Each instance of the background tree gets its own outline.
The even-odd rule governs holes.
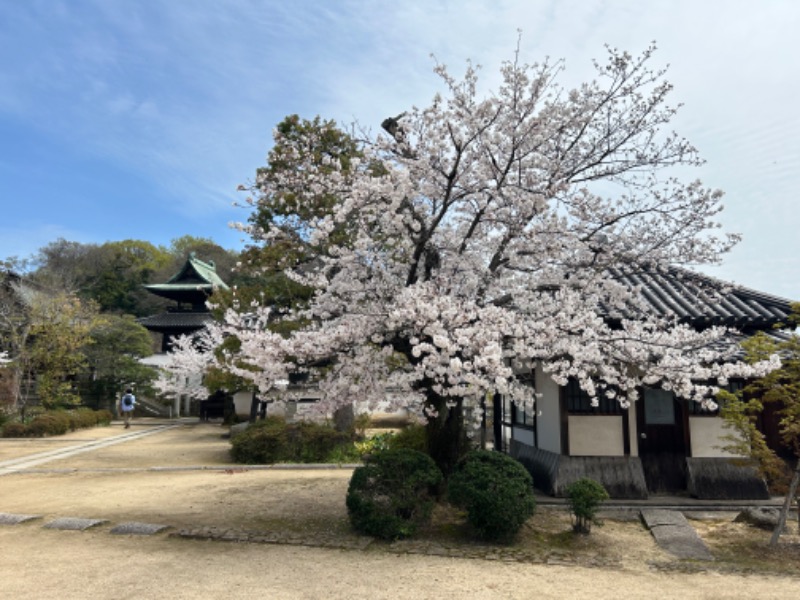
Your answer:
[[[95,301],[102,312],[126,313],[141,316],[163,309],[164,302],[154,298],[141,286],[151,282],[152,275],[170,264],[171,256],[165,249],[157,247],[149,242],[138,240],[107,242],[101,245],[80,243],[59,239],[41,249],[34,260],[37,268],[31,272],[31,278],[50,289],[62,289],[76,294],[83,299]]]
[[[759,416],[763,414],[765,405],[773,405],[779,421],[778,426],[781,440],[794,456],[795,466],[778,523],[769,544],[775,546],[784,529],[789,509],[793,500],[800,504],[798,489],[800,482],[800,337],[792,335],[784,341],[779,341],[760,333],[742,343],[748,361],[755,362],[775,353],[781,355],[781,367],[751,382],[735,394],[720,392],[721,415],[735,434],[725,437],[729,442],[725,449],[733,454],[753,458],[767,480],[772,482],[779,481],[783,473],[783,463],[778,456],[775,448],[771,448],[757,425]],[[795,304],[790,319],[794,326],[800,325],[800,304]],[[797,521],[800,532],[800,514]]]
[[[219,246],[210,239],[186,235],[173,240],[168,249],[143,240],[128,240],[108,242],[101,244],[86,244],[60,239],[45,246],[25,265],[31,279],[50,289],[58,289],[77,294],[82,299],[95,301],[103,313],[130,314],[138,317],[150,315],[165,310],[169,301],[149,293],[143,288],[144,284],[165,282],[179,271],[190,253],[194,252],[205,261],[212,260],[223,280],[230,281],[237,258],[236,254]]]
[[[17,405],[23,414],[31,398],[36,395],[44,408],[80,405],[80,397],[77,391],[76,379],[86,365],[85,348],[93,342],[89,334],[97,316],[96,307],[90,303],[85,303],[75,296],[62,293],[37,295],[30,304],[30,321],[27,342],[13,359],[19,374],[17,397]]]
[[[0,369],[2,384],[0,390],[3,395],[1,404],[16,409],[20,407],[20,383],[22,379],[22,372],[20,362],[15,360],[26,346],[31,326],[30,306],[39,291],[15,271],[8,270],[0,272],[0,349],[6,358]]]
[[[140,363],[138,359],[148,356],[152,353],[152,340],[149,332],[135,321],[134,316],[107,314],[96,319],[89,333],[93,343],[85,349],[87,368],[80,382],[81,395],[84,403],[96,409],[104,408],[115,412],[116,401],[126,387],[136,388],[137,393],[150,391],[157,374],[153,368]]]
[[[715,218],[721,209],[721,192],[674,178],[675,168],[701,165],[701,158],[687,141],[666,130],[676,110],[665,103],[671,88],[662,71],[649,68],[653,47],[637,57],[611,49],[593,81],[567,91],[557,83],[563,63],[523,64],[518,56],[502,66],[499,89],[481,98],[476,69],[470,65],[461,81],[437,65],[447,93],[386,123],[390,136],[364,136],[354,156],[320,155],[321,131],[276,132],[276,147],[284,149],[288,168],[259,172],[250,201],[256,212],[247,230],[266,249],[284,240],[298,245],[306,255],[284,266],[288,277],[314,290],[308,304],[278,315],[268,307],[253,308],[246,322],[231,310],[210,336],[237,335],[250,370],[238,372],[265,394],[290,372],[306,371],[321,363],[329,365],[320,384],[323,412],[357,400],[373,407],[387,399],[386,389],[396,390],[397,404],[428,416],[429,451],[446,474],[464,451],[465,415],[480,423],[480,404],[487,393],[499,393],[532,411],[536,392],[517,375],[539,366],[561,385],[573,376],[590,396],[606,395],[628,406],[642,386],[664,385],[683,398],[707,401],[715,387],[699,383],[772,369],[775,360],[753,367],[734,361],[735,350],[722,328],[700,331],[646,314],[635,291],[625,286],[614,273],[716,262],[738,237],[717,235]],[[286,336],[273,333],[276,318],[300,324]]]
[[[253,209],[248,224],[241,227],[258,242],[247,246],[239,259],[242,263],[233,280],[237,286],[239,303],[245,306],[253,299],[273,307],[274,312],[282,312],[307,303],[314,291],[313,286],[298,282],[287,274],[288,270],[307,267],[318,255],[327,253],[327,247],[332,243],[347,243],[347,224],[338,224],[328,240],[314,244],[308,235],[316,222],[333,214],[334,209],[341,201],[335,190],[327,189],[309,193],[300,174],[306,163],[311,164],[317,172],[348,177],[354,165],[361,157],[358,144],[352,136],[339,128],[333,120],[323,120],[318,116],[312,120],[302,119],[296,115],[289,115],[276,126],[274,144],[268,155],[267,166],[257,170],[255,183],[250,189],[259,199],[248,198],[247,202]]]

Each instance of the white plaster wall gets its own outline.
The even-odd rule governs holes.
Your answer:
[[[560,402],[559,404],[560,392],[559,387],[538,365],[535,374],[535,383],[537,392],[543,395],[537,401],[535,408],[537,412],[537,429],[536,436],[538,440],[538,448],[559,454],[561,453]]]
[[[252,392],[248,391],[240,391],[233,394],[234,407],[235,413],[240,416],[249,417],[251,408]]]
[[[624,456],[624,447],[622,417],[614,415],[592,415],[588,416],[576,415],[570,415],[568,425],[569,434],[570,456]]]
[[[639,456],[638,452],[639,438],[638,429],[637,410],[641,410],[642,405],[642,401],[633,401],[628,410],[629,447],[630,451],[630,456]]]
[[[702,458],[729,457],[736,454],[723,451],[721,447],[730,443],[722,439],[725,435],[735,435],[734,430],[723,428],[724,421],[721,417],[705,416],[689,416],[689,422],[692,457]]]

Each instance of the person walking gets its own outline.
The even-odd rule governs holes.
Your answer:
[[[126,429],[130,427],[130,423],[132,419],[136,403],[136,399],[131,389],[127,388],[121,399],[119,407],[124,422],[124,426]]]

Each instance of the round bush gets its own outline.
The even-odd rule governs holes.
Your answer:
[[[513,537],[535,510],[535,500],[532,489],[533,483],[532,478],[523,465],[505,454],[483,450],[475,450],[467,454],[457,465],[448,482],[448,495],[451,502],[467,510],[467,519],[477,537],[484,540],[506,540]]]
[[[430,457],[425,454],[409,449],[387,449],[368,456],[363,466],[355,469],[348,488],[346,503],[351,524],[359,532],[386,540],[392,540],[412,536],[420,526],[428,522],[434,503],[436,486],[442,481],[443,475]]]

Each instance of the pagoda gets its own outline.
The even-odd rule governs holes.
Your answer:
[[[176,302],[176,306],[169,307],[166,312],[138,320],[146,329],[162,335],[161,353],[168,353],[173,339],[181,335],[190,334],[203,328],[213,318],[205,304],[215,289],[229,289],[216,272],[215,264],[211,261],[205,262],[197,258],[194,252],[191,252],[181,270],[165,283],[145,285],[146,289],[154,294]]]

